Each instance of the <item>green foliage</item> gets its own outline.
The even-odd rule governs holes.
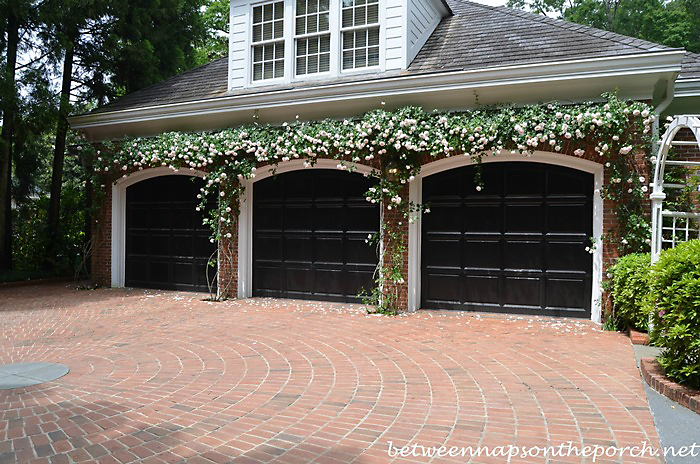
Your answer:
[[[651,266],[649,253],[635,253],[621,257],[612,268],[608,269],[609,277],[608,283],[614,305],[614,319],[623,327],[630,326],[636,329],[647,331],[650,311],[649,301],[649,283]]]
[[[569,21],[629,36],[672,47],[677,47],[698,53],[700,49],[700,36],[697,32],[700,28],[700,3],[695,0],[537,0],[508,0],[507,5],[514,8],[525,9],[540,14],[552,14]]]
[[[419,174],[424,157],[468,156],[477,165],[484,156],[497,155],[505,151],[525,156],[544,146],[558,153],[566,141],[578,147],[574,155],[588,154],[610,162],[616,170],[633,181],[611,182],[601,194],[621,202],[630,201],[624,218],[643,217],[643,182],[635,171],[634,151],[643,148],[639,143],[650,130],[655,117],[644,103],[620,101],[615,95],[605,95],[606,102],[569,105],[548,104],[519,107],[497,107],[450,113],[426,112],[420,108],[408,107],[392,111],[376,109],[357,119],[293,122],[275,126],[254,123],[214,132],[190,133],[170,132],[153,137],[124,140],[117,145],[106,142],[95,154],[96,185],[106,185],[117,176],[155,166],[167,166],[174,170],[200,170],[206,173],[206,185],[202,190],[200,208],[206,207],[206,197],[212,193],[218,193],[219,203],[207,220],[213,231],[212,239],[231,238],[230,230],[238,214],[238,199],[244,188],[242,180],[253,178],[258,165],[274,165],[298,158],[310,167],[320,158],[336,159],[338,169],[353,171],[358,161],[376,166],[371,174],[378,182],[366,194],[367,201],[382,205],[399,219],[381,231],[382,253],[376,283],[381,292],[382,311],[395,311],[401,286],[406,278],[401,260],[407,243],[404,222],[416,220],[423,207],[412,203],[406,198],[407,185]],[[620,233],[612,233],[607,240],[625,243],[629,246],[646,247],[647,230],[631,226]],[[91,144],[85,144],[84,150],[95,150]]]
[[[196,61],[198,65],[202,65],[217,59],[225,57],[228,53],[229,29],[229,20],[230,4],[229,0],[208,0],[203,8],[202,19],[206,33],[206,37],[202,45],[196,49]]]
[[[664,368],[667,376],[691,387],[700,387],[700,240],[693,240],[680,244],[674,248],[662,252],[659,261],[654,265],[650,285],[652,301],[656,309],[652,312],[653,330],[652,336],[654,341],[663,351],[659,361]]]

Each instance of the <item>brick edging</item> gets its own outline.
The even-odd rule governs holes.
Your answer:
[[[700,415],[700,390],[693,389],[680,385],[666,377],[661,366],[656,359],[650,358],[643,358],[640,362],[640,366],[643,377],[647,384],[661,394],[689,409]]]
[[[628,326],[628,334],[632,344],[637,345],[650,345],[650,338],[648,334],[643,332],[638,331]]]

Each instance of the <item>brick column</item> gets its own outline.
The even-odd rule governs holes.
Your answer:
[[[107,182],[103,188],[100,184],[95,186],[95,192],[102,191],[103,195],[96,201],[100,202],[99,207],[93,218],[92,229],[92,241],[90,253],[91,265],[91,279],[92,283],[100,286],[111,286],[111,255],[112,239],[111,235],[112,223],[112,194],[111,183]]]
[[[219,296],[225,298],[238,298],[238,222],[236,219],[231,227],[228,228],[226,232],[231,234],[231,238],[227,238],[224,233],[219,243],[218,270],[218,280]]]
[[[394,207],[389,210],[389,205],[385,203],[383,206],[382,218],[385,228],[394,230],[401,231],[400,235],[401,239],[400,243],[393,243],[385,233],[383,245],[384,256],[390,259],[396,247],[403,247],[401,268],[401,272],[403,279],[403,283],[397,283],[385,284],[384,291],[384,295],[394,295],[398,292],[396,305],[398,312],[406,312],[408,308],[408,231],[409,227],[408,220],[403,217],[403,213]],[[409,200],[409,188],[407,183],[400,193],[403,201],[407,204]],[[391,266],[393,263],[384,263],[385,266]]]

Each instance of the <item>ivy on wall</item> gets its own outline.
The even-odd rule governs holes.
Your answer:
[[[602,102],[569,105],[553,104],[496,107],[457,112],[428,112],[416,107],[407,107],[392,111],[377,108],[356,119],[327,120],[304,122],[298,120],[280,125],[263,125],[256,122],[235,128],[199,133],[171,132],[148,138],[136,138],[96,146],[85,143],[83,150],[94,150],[96,183],[103,185],[118,176],[153,167],[166,166],[174,170],[200,170],[206,173],[206,184],[200,195],[202,209],[211,195],[218,195],[219,200],[206,220],[212,229],[212,241],[231,237],[231,228],[238,215],[238,200],[243,190],[242,180],[254,178],[260,165],[275,165],[294,159],[303,160],[305,166],[313,166],[319,158],[336,159],[338,169],[353,171],[355,162],[373,166],[370,175],[378,181],[367,193],[367,201],[383,205],[403,219],[382,225],[379,240],[383,243],[373,300],[381,311],[395,312],[399,296],[386,290],[395,289],[404,283],[402,262],[407,240],[403,222],[416,220],[423,207],[408,201],[406,185],[414,180],[426,160],[454,156],[468,156],[478,165],[484,156],[497,156],[503,152],[519,153],[526,157],[542,147],[560,153],[566,144],[573,144],[575,156],[591,155],[606,164],[611,174],[599,194],[615,202],[619,228],[606,234],[606,240],[617,245],[622,252],[643,251],[649,246],[649,227],[644,203],[648,183],[633,156],[648,145],[655,116],[649,106],[641,102],[620,100],[613,94],[605,94]],[[477,179],[477,189],[489,188]]]

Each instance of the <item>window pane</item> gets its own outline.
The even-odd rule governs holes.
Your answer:
[[[297,0],[296,3],[296,14],[297,16],[306,14],[306,1],[304,0]]]
[[[361,7],[359,8],[355,8],[354,15],[354,25],[357,26],[366,24],[365,15],[366,17],[366,9],[365,7]]]
[[[368,51],[368,66],[378,66],[379,64],[379,47],[370,47]]]
[[[309,0],[308,5],[308,13],[316,13],[318,10],[318,1],[316,0]]]
[[[264,16],[263,14],[264,21],[272,21],[273,19],[273,4],[267,4],[263,6],[264,10]]]
[[[274,74],[273,71],[274,71],[273,66],[273,62],[265,62],[264,65],[264,71],[263,73],[264,79],[268,79],[272,78]]]
[[[355,48],[366,47],[367,45],[367,31],[363,30],[361,31],[356,31],[355,34]]]
[[[378,5],[374,4],[367,7],[367,23],[369,24],[374,23],[378,23],[379,22],[379,18]]]
[[[308,47],[308,53],[309,55],[313,55],[318,54],[319,50],[318,49],[318,40],[315,38],[309,40]]]
[[[282,60],[277,60],[279,61],[275,61],[275,70],[274,77],[276,78],[280,78],[284,76],[284,61]]]
[[[353,64],[353,52],[351,51],[344,51],[343,54],[343,69],[351,69],[354,67]]]
[[[379,28],[373,28],[368,31],[368,45],[372,46],[375,45],[379,45]]]
[[[261,80],[262,78],[262,63],[255,63],[253,69],[253,80]]]
[[[296,34],[298,35],[305,34],[305,17],[298,17],[296,20]]]
[[[352,49],[354,44],[353,45],[354,33],[352,32],[345,32],[341,35],[343,35],[343,49],[345,50]]]
[[[262,26],[260,25],[257,25],[253,26],[253,40],[254,42],[258,42],[262,40]]]
[[[274,57],[274,45],[267,45],[265,46],[264,47],[264,60],[267,61],[272,60]]]
[[[323,52],[329,52],[330,50],[330,35],[325,35],[320,38],[320,51]]]
[[[253,59],[254,62],[261,62],[263,58],[263,47],[261,46],[257,46],[252,50],[254,50]]]
[[[318,30],[321,31],[328,31],[329,29],[329,14],[327,13],[323,13],[319,15],[319,19]]]
[[[282,19],[284,14],[284,2],[277,2],[276,4],[275,2],[274,14],[274,18],[277,20]]]
[[[263,40],[269,40],[273,38],[272,33],[272,23],[264,23],[263,26]]]
[[[305,57],[301,57],[296,59],[296,71],[295,71],[297,75],[302,75],[306,73],[305,70]]]
[[[317,22],[318,16],[314,15],[312,16],[308,16],[307,19],[307,33],[313,33],[317,32]]]
[[[353,24],[352,18],[353,12],[352,10],[343,10],[342,15],[342,27],[351,27]]]
[[[348,8],[353,6],[353,0],[343,0],[343,8]]]
[[[329,11],[329,0],[320,0],[319,12],[320,11]]]
[[[274,24],[274,38],[282,38],[283,36],[283,21],[276,21]]]
[[[262,22],[262,6],[258,6],[253,8],[253,23],[256,24]]]
[[[367,51],[366,49],[357,49],[359,50],[355,50],[355,67],[357,68],[366,67],[367,65],[367,61],[366,57]]]
[[[307,45],[307,40],[305,39],[298,39],[297,42],[297,50],[296,54],[297,56],[301,56],[306,55]]]
[[[319,62],[319,71],[322,72],[328,72],[330,68],[330,56],[329,52],[324,54],[320,55]]]
[[[283,59],[284,57],[284,42],[280,42],[280,43],[275,44],[275,59]]]
[[[308,57],[308,65],[309,73],[317,73],[318,71],[318,56],[316,55],[312,55]]]

